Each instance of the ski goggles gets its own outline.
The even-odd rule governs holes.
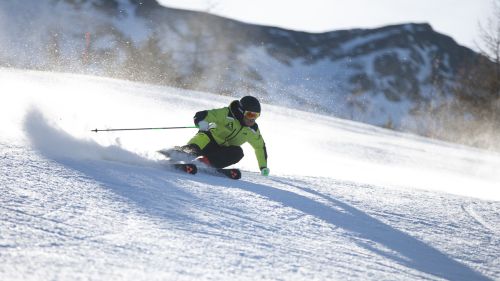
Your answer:
[[[245,111],[244,112],[243,116],[248,119],[253,120],[257,119],[260,115],[260,113],[259,112]]]

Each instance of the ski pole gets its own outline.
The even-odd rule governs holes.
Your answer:
[[[199,128],[196,126],[184,126],[180,127],[165,127],[147,128],[130,128],[112,129],[96,129],[90,131],[97,133],[98,132],[121,131],[125,131],[140,130],[156,130],[175,129],[194,128]]]

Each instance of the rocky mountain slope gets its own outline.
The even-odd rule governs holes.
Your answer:
[[[260,96],[265,102],[313,111],[381,126],[424,133],[416,116],[433,107],[439,106],[455,98],[450,90],[457,81],[457,75],[472,62],[477,55],[471,50],[458,44],[451,38],[433,30],[430,25],[413,23],[370,29],[345,30],[322,33],[308,33],[248,24],[204,13],[167,8],[152,0],[28,0],[30,1],[0,1],[0,65],[4,66],[88,73],[193,89],[235,96],[250,94]]]

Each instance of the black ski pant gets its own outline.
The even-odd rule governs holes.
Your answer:
[[[222,146],[218,145],[210,134],[207,134],[211,141],[201,150],[196,144],[192,144],[186,145],[197,152],[196,155],[207,157],[213,167],[218,168],[224,168],[231,165],[238,163],[244,156],[243,149],[239,146]]]

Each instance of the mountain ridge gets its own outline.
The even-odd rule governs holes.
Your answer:
[[[312,111],[361,122],[426,135],[428,131],[420,125],[429,120],[420,120],[420,115],[427,115],[428,111],[456,100],[452,90],[458,82],[458,74],[479,56],[475,52],[458,44],[450,37],[436,32],[428,23],[412,23],[386,26],[373,29],[357,29],[312,33],[246,23],[206,13],[165,7],[152,0],[143,1],[137,0],[60,0],[56,1],[36,1],[36,6],[50,11],[45,18],[28,5],[9,3],[0,4],[0,9],[14,13],[6,13],[8,21],[17,22],[12,16],[29,14],[38,23],[37,40],[30,40],[26,51],[26,38],[33,38],[32,31],[7,34],[8,46],[0,49],[0,65],[16,67],[87,73],[211,92],[237,97],[248,94],[254,95],[269,103]],[[48,17],[57,19],[56,23],[51,22]]]

